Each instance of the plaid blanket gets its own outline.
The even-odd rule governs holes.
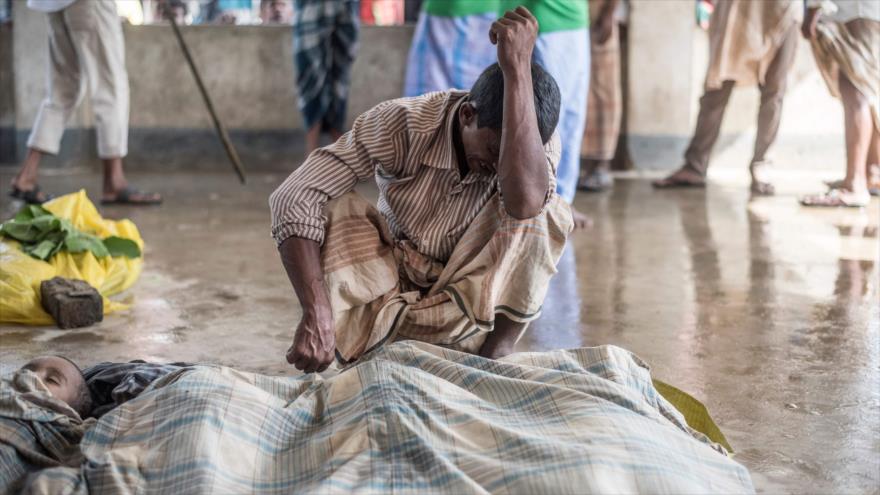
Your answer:
[[[155,381],[145,392],[108,413],[83,437],[82,450],[86,460],[79,468],[58,467],[45,470],[30,479],[29,490],[38,493],[420,493],[731,493],[754,492],[748,472],[706,439],[687,427],[682,417],[653,388],[647,367],[628,351],[610,346],[544,353],[525,353],[494,361],[418,342],[398,342],[381,348],[335,376],[272,377],[238,372],[228,368],[197,367],[175,371]]]
[[[53,398],[48,389],[35,374],[27,370],[22,370],[0,381],[0,494],[18,493],[29,475],[47,468],[62,466],[78,466],[82,461],[79,445],[87,426],[75,411],[62,401]]]

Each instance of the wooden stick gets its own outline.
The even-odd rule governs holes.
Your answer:
[[[202,96],[212,119],[216,130],[235,171],[239,178],[241,183],[245,185],[246,181],[242,164],[225,128],[219,119],[209,94],[203,82],[199,72],[194,62],[189,49],[182,36],[176,21],[172,15],[165,16],[170,22],[174,33],[182,50],[184,56],[190,68]]]

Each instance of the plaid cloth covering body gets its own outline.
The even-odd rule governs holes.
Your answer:
[[[61,467],[46,469],[30,479],[28,490],[38,493],[246,493],[269,494],[308,493],[578,493],[753,493],[748,471],[722,453],[723,449],[687,427],[682,416],[654,390],[647,367],[629,352],[610,346],[544,353],[522,353],[497,361],[417,342],[398,342],[381,348],[335,376],[272,377],[238,372],[227,368],[198,367],[176,371],[157,380],[145,392],[103,416],[81,441],[85,461],[79,468]]]

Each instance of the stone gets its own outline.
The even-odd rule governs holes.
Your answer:
[[[101,321],[103,317],[103,298],[97,290],[84,281],[59,277],[55,277],[41,283],[41,303],[43,307],[55,320],[59,328],[64,329],[85,327]]]

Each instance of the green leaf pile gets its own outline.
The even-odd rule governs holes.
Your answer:
[[[57,217],[40,205],[26,205],[12,219],[0,224],[0,234],[19,241],[24,252],[37,259],[46,260],[62,250],[72,253],[78,253],[89,251],[96,257],[117,256],[124,256],[135,259],[141,255],[140,247],[132,240],[113,236],[103,239],[76,229],[69,220]]]

